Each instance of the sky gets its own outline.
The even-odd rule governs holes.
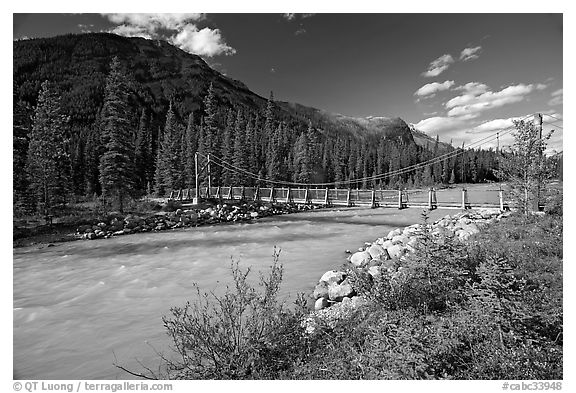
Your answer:
[[[400,117],[431,136],[456,145],[469,144],[512,126],[512,120],[540,113],[544,115],[544,131],[555,130],[549,142],[549,150],[563,151],[563,14],[509,14],[447,13],[425,14],[347,13],[250,13],[237,14],[208,13],[150,14],[13,14],[13,40],[73,33],[105,31],[123,35],[167,40],[184,51],[202,56],[211,66],[229,77],[240,80],[256,93],[266,98],[272,91],[276,100],[289,101],[353,117],[381,116]],[[512,143],[509,135],[501,138],[501,145]],[[481,146],[495,146],[496,140]]]

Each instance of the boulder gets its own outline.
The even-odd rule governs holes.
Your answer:
[[[328,298],[329,297],[328,290],[328,283],[324,282],[319,282],[321,283],[317,284],[314,290],[313,295],[314,299],[324,298]]]
[[[359,267],[364,265],[368,263],[372,258],[369,252],[365,251],[358,251],[351,256],[350,261],[354,266]]]
[[[369,274],[374,278],[378,277],[380,274],[380,267],[378,266],[372,266],[368,268],[368,274]]]
[[[405,248],[403,245],[399,244],[395,244],[395,245],[390,246],[387,250],[391,258],[398,258],[402,256],[404,252]]]
[[[329,302],[326,298],[322,297],[316,300],[314,307],[315,311],[318,311],[323,309],[329,306]]]
[[[408,241],[408,237],[404,235],[397,235],[392,238],[392,244],[406,244]]]
[[[326,284],[330,284],[333,282],[340,284],[346,277],[346,273],[345,273],[341,271],[333,270],[327,272],[323,274],[319,281],[320,282],[325,282]]]
[[[370,255],[372,259],[384,260],[389,259],[389,256],[385,248],[380,245],[376,244],[374,244],[369,247],[367,251]]]
[[[340,302],[345,297],[350,297],[354,294],[354,290],[351,284],[345,279],[341,284],[333,283],[328,286],[328,295],[330,300]]]
[[[393,237],[398,235],[402,234],[402,230],[399,228],[396,229],[391,231],[390,231],[387,237],[388,240],[392,240]]]

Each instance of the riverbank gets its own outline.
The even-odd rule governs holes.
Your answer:
[[[510,216],[512,212],[501,212],[496,209],[484,209],[475,211],[468,211],[446,216],[429,224],[427,212],[425,218],[427,222],[419,223],[389,231],[387,235],[370,242],[366,242],[355,252],[348,257],[348,264],[344,264],[341,269],[328,271],[321,276],[312,294],[315,303],[314,310],[319,311],[335,305],[330,311],[312,314],[308,321],[326,317],[333,324],[341,308],[359,307],[364,304],[366,299],[357,297],[358,291],[366,291],[368,288],[357,288],[361,284],[352,282],[360,278],[364,281],[363,285],[370,285],[371,281],[379,279],[383,274],[389,274],[394,278],[402,273],[404,266],[413,254],[422,249],[430,246],[430,242],[438,243],[453,242],[465,243],[474,235],[491,225]],[[307,325],[306,330],[313,330],[313,325]]]
[[[183,207],[180,202],[168,202],[165,206],[169,211],[147,211],[124,214],[117,212],[90,215],[85,213],[80,218],[49,224],[44,224],[13,226],[13,248],[35,245],[44,245],[49,246],[58,243],[79,240],[94,240],[145,232],[156,232],[181,228],[237,222],[247,222],[266,217],[318,209],[322,206],[287,203],[273,203],[246,201],[234,201],[227,203],[219,203],[215,201],[208,201],[198,206]],[[158,205],[158,210],[162,208]]]
[[[387,235],[361,247],[342,268],[322,275],[314,296],[323,304],[320,310],[310,313],[299,298],[295,310],[287,310],[275,297],[282,275],[275,260],[269,276],[262,276],[264,292],[253,292],[244,286],[245,274],[235,274],[237,293],[232,289],[217,304],[198,313],[175,308],[173,319],[165,319],[165,325],[189,364],[168,366],[168,375],[175,378],[197,379],[475,379],[562,380],[563,374],[562,215],[551,214],[528,216],[466,212],[442,218],[431,224],[426,222],[392,230]],[[240,326],[220,323],[214,325],[204,317],[205,313],[217,315],[218,321],[245,321]],[[388,249],[394,245],[405,250],[393,257]],[[218,354],[213,361],[202,356],[206,353]],[[246,337],[246,341],[236,342],[229,337]],[[214,337],[209,341],[196,339],[207,336]],[[247,305],[254,311],[244,315]]]

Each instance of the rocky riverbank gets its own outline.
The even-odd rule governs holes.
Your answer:
[[[275,215],[287,214],[319,208],[318,206],[288,203],[273,204],[256,202],[244,202],[242,203],[221,203],[203,208],[177,209],[172,212],[159,212],[146,216],[130,214],[111,213],[103,217],[94,219],[92,223],[79,226],[74,236],[78,239],[94,240],[142,232],[161,231],[182,228],[233,222],[245,222]]]
[[[370,280],[376,279],[385,272],[393,277],[402,273],[403,266],[409,257],[421,246],[423,237],[427,234],[435,241],[441,241],[448,237],[456,239],[456,241],[465,242],[485,227],[508,216],[509,212],[503,213],[497,210],[481,210],[459,213],[452,216],[448,215],[425,227],[424,224],[415,224],[402,228],[397,228],[391,231],[385,236],[363,246],[353,253],[348,250],[346,252],[351,254],[342,269],[329,271],[322,275],[312,294],[315,301],[314,310],[303,322],[308,332],[314,331],[316,324],[320,322],[331,326],[338,320],[344,318],[367,301],[355,287],[352,278],[363,275]]]

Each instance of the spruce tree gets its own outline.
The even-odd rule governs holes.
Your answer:
[[[66,202],[71,190],[70,156],[68,150],[69,141],[66,132],[67,119],[62,113],[59,95],[50,87],[46,80],[42,85],[35,111],[27,156],[26,169],[31,192],[37,197],[38,206],[43,214],[51,214],[53,206]]]
[[[146,110],[142,109],[136,138],[135,155],[135,166],[138,191],[143,194],[146,190],[147,184],[151,179],[149,178],[150,170],[150,164],[153,160],[151,148],[151,135],[148,122],[148,118],[146,114]]]
[[[184,154],[182,158],[184,165],[185,183],[185,187],[190,188],[195,186],[195,154],[198,149],[198,134],[196,125],[194,123],[194,115],[192,111],[188,116],[188,120],[186,130],[184,134],[184,143],[185,147]]]
[[[220,157],[225,161],[231,164],[233,159],[235,150],[234,129],[234,117],[231,109],[227,110],[226,124],[224,130],[222,143],[221,148]],[[232,178],[232,171],[227,168],[222,168],[222,184],[227,185],[231,184]]]
[[[112,60],[110,72],[106,80],[102,121],[103,125],[103,135],[105,150],[99,162],[100,178],[103,195],[118,204],[120,212],[122,212],[126,198],[134,195],[136,182],[134,174],[133,156],[134,152],[134,146],[132,137],[133,133],[130,120],[130,112],[128,106],[129,90],[128,79],[117,57]]]
[[[306,133],[301,133],[296,142],[294,149],[294,162],[293,166],[294,174],[294,182],[309,183],[311,180],[312,176],[311,155],[309,151],[309,141]]]
[[[246,160],[246,155],[244,149],[245,145],[244,140],[244,130],[245,124],[242,111],[238,109],[234,126],[233,157],[233,165],[240,169],[245,170],[247,169]],[[233,178],[235,185],[240,186],[246,184],[247,177],[244,173],[238,172],[234,172]]]
[[[180,147],[182,140],[181,130],[171,103],[166,116],[166,121],[157,157],[156,185],[157,193],[161,195],[173,190],[183,188],[183,175],[181,167],[181,151]]]

